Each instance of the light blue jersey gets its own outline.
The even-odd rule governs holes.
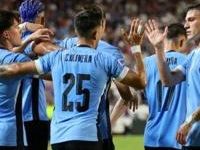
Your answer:
[[[16,146],[17,143],[16,142],[17,137],[16,132],[17,131],[16,126],[15,106],[16,99],[19,88],[20,82],[21,77],[9,78],[2,78],[1,76],[0,81],[0,146]],[[10,64],[11,63],[28,61],[30,59],[25,56],[25,55],[17,53],[13,53],[5,49],[0,49],[0,65]]]
[[[76,46],[70,49],[61,51],[53,52],[46,55],[42,57],[35,61],[37,69],[42,73],[45,73],[51,71],[53,80],[55,108],[54,113],[51,124],[51,144],[74,140],[89,141],[98,141],[97,132],[97,120],[99,105],[101,98],[106,87],[106,83],[109,81],[110,77],[113,77],[121,79],[127,74],[128,68],[123,64],[115,58],[105,53],[101,53],[91,48],[82,45],[80,46]]]
[[[104,90],[104,94],[102,97],[99,108],[98,124],[99,134],[99,138],[104,140],[106,139],[110,139],[112,138],[111,129],[110,117],[109,104],[108,97],[107,99],[107,94],[110,88],[111,80],[111,78],[107,83],[106,89]],[[111,45],[104,41],[100,41],[95,51],[104,52],[113,56],[117,59],[123,63],[124,63],[124,59],[122,55],[122,54],[118,48],[112,45]],[[78,41],[78,38],[76,37],[74,38],[67,38],[62,41],[62,42],[60,41],[58,45],[66,49],[69,49],[77,45]]]
[[[152,54],[152,56],[145,58],[145,65],[147,76],[147,84],[145,90],[145,94],[149,108],[149,115],[145,130],[144,139],[144,145],[150,147],[166,147],[180,149],[181,147],[176,140],[176,134],[178,129],[185,119],[186,111],[186,83],[184,82],[175,86],[169,87],[163,87],[160,78],[159,73],[156,62],[156,56]],[[173,69],[184,61],[186,60],[186,56],[180,53],[173,51],[168,51],[166,54],[167,62],[170,68]]]
[[[48,118],[46,114],[46,102],[45,89],[45,85],[43,80],[41,79],[30,77],[28,78],[23,80],[23,119],[24,121],[43,120],[48,120]],[[27,55],[34,55],[34,53],[32,50],[32,43],[25,48],[24,53]],[[31,33],[32,32],[25,32],[24,34],[23,32],[23,38],[21,39],[25,40]]]
[[[180,66],[178,66],[178,69],[180,69],[186,77],[187,87],[187,117],[189,116],[200,107],[200,49],[195,49],[189,54],[186,61]],[[187,138],[187,142],[186,146],[196,146],[200,147],[200,122],[196,122],[192,127],[192,128],[189,133]]]

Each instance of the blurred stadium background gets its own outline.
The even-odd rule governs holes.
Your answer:
[[[83,4],[92,3],[99,3],[103,5],[106,12],[107,22],[106,34],[104,35],[104,39],[110,43],[119,47],[125,53],[125,57],[128,65],[129,60],[126,56],[127,48],[122,41],[120,34],[120,28],[125,27],[127,28],[130,24],[131,19],[134,17],[139,17],[145,21],[149,18],[153,18],[165,25],[176,22],[184,22],[184,12],[185,8],[192,4],[200,1],[200,0],[40,0],[45,3],[46,27],[51,28],[55,33],[55,38],[61,40],[67,37],[74,36],[73,23],[73,17],[76,12]],[[140,104],[138,110],[134,113],[128,110],[116,123],[117,124],[113,127],[114,141],[116,146],[116,150],[133,150],[131,149],[139,150],[143,150],[143,135],[145,123],[148,115],[148,108],[143,97],[140,97]],[[0,0],[0,8],[8,10],[16,10],[22,1],[23,0]],[[47,90],[47,94],[46,92],[49,108],[46,110],[50,118],[52,113],[53,107],[53,94],[51,82],[47,82],[46,84]],[[115,86],[112,86],[109,94],[109,98],[111,103],[111,111],[112,107],[119,98],[119,94],[116,90]],[[143,46],[144,56],[147,56],[153,53],[153,49],[149,43],[145,38],[144,40]]]

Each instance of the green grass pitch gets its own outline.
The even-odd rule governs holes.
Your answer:
[[[114,136],[114,140],[115,148],[117,150],[144,150],[143,141],[143,135],[129,135],[125,136],[119,135],[121,136]]]

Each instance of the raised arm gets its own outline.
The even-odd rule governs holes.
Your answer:
[[[138,85],[135,87],[139,88],[143,88],[145,85],[145,80],[146,80],[144,67],[143,60],[140,48],[140,46],[142,42],[144,33],[144,29],[142,21],[138,19],[133,19],[131,24],[131,28],[129,34],[129,35],[122,29],[123,38],[125,43],[132,46],[131,48],[131,52],[135,60],[135,62],[136,72],[139,74],[136,76],[140,76],[137,81],[135,81]],[[113,123],[126,111],[128,107],[134,111],[138,108],[138,99],[136,91],[133,93],[132,94],[128,86],[125,85],[116,81],[115,82],[115,83],[122,98],[116,103],[113,110],[111,114],[111,124],[115,124]],[[135,74],[136,73],[131,73],[131,74]],[[127,81],[123,81],[121,82],[125,82]],[[142,83],[137,83],[140,82]]]
[[[143,24],[141,20],[137,19],[133,19],[131,24],[131,28],[129,34],[129,35],[125,32],[123,30],[123,36],[124,40],[131,48],[131,54],[135,60],[136,65],[136,71],[131,71],[130,69],[128,73],[126,76],[121,82],[128,85],[138,89],[142,89],[145,87],[146,83],[146,75],[144,66],[143,59],[141,52],[141,44],[143,40],[144,30]]]
[[[162,33],[159,29],[158,24],[154,21],[156,20],[150,20],[146,23],[145,28],[146,26],[146,34],[149,40],[154,47],[155,48],[155,52],[157,57],[157,63],[160,75],[160,77],[161,81],[164,86],[172,86],[177,84],[184,80],[184,75],[181,70],[178,69],[171,71],[167,63],[164,50],[163,47],[163,41],[164,39],[167,35],[167,27],[166,27],[164,32]]]

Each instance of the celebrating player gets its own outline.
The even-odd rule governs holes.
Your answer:
[[[153,55],[145,58],[145,65],[147,76],[147,85],[144,91],[146,99],[149,106],[149,115],[145,130],[144,137],[144,144],[146,150],[160,150],[158,149],[167,150],[175,150],[181,149],[181,145],[178,144],[176,140],[176,132],[181,124],[185,120],[186,112],[186,87],[187,87],[185,82],[169,87],[164,87],[162,84],[156,62],[156,55]],[[179,24],[170,24],[168,28],[163,44],[163,48],[165,52],[166,62],[169,67],[172,70],[186,60],[186,55],[180,53],[186,41],[186,31],[183,25]],[[153,26],[154,30],[150,31],[151,25],[155,22],[149,21],[146,25],[146,31],[148,38],[151,43],[155,42],[158,37],[154,32],[160,32],[158,26]]]

